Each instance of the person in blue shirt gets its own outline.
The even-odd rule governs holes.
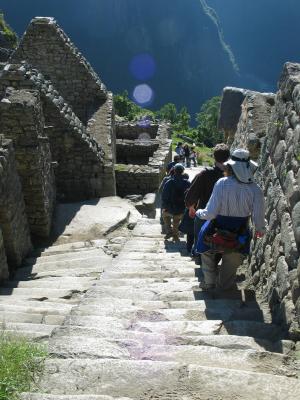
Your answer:
[[[162,201],[163,217],[165,228],[166,235],[164,239],[168,239],[172,237],[174,241],[179,241],[179,232],[178,228],[184,213],[185,207],[185,194],[190,185],[190,182],[184,178],[184,165],[177,163],[173,168],[174,173],[172,178],[167,181],[164,186],[162,194]]]

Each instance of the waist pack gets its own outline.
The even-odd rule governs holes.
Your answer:
[[[248,234],[237,233],[222,229],[215,228],[214,233],[206,234],[203,241],[205,245],[209,246],[209,252],[213,252],[220,253],[230,252],[234,251],[243,252],[248,244]]]

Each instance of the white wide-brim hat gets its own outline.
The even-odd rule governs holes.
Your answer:
[[[250,159],[249,151],[244,149],[237,149],[233,151],[233,152],[230,158],[224,165],[230,165],[232,168],[238,180],[244,183],[251,183],[255,180],[253,175],[258,166],[259,165]]]

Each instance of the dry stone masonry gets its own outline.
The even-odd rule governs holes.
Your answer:
[[[0,134],[11,141],[9,149],[10,162],[1,178],[0,184],[6,197],[1,200],[0,230],[2,229],[5,253],[1,259],[1,272],[6,270],[5,256],[11,272],[18,267],[31,248],[31,238],[34,242],[50,236],[56,202],[78,202],[108,196],[135,194],[146,194],[157,190],[166,164],[171,156],[171,144],[169,126],[152,124],[146,128],[130,124],[116,127],[112,93],[108,92],[96,73],[52,17],[37,17],[31,21],[18,47],[11,56],[9,60],[0,70]],[[154,208],[155,196],[148,195],[142,205],[149,215],[150,199]],[[145,133],[151,142],[143,145],[135,140]],[[12,184],[4,185],[8,178]],[[117,128],[119,137],[117,144],[116,133]]]
[[[289,332],[291,338],[300,340],[300,263],[299,259],[300,241],[300,122],[299,114],[300,110],[300,64],[286,63],[279,84],[279,91],[275,96],[263,94],[251,93],[246,94],[240,110],[240,118],[234,137],[228,136],[229,143],[233,143],[233,147],[249,147],[253,157],[258,159],[259,167],[256,174],[256,178],[264,191],[266,202],[267,233],[264,238],[253,241],[249,271],[249,281],[269,304],[272,312],[274,322],[282,324]],[[223,100],[223,111],[230,108],[230,104],[226,104],[228,97],[225,90]],[[231,118],[227,125],[226,114],[222,114],[220,118],[224,127],[231,125]],[[234,104],[236,112],[238,107]]]
[[[107,98],[107,93],[105,87],[86,59],[85,59],[53,18],[41,17],[37,17],[32,20],[27,29],[16,52],[12,56],[11,63],[18,63],[25,60],[51,80],[57,90],[70,105],[78,117],[86,124],[91,116]]]
[[[15,158],[15,154],[12,141],[0,136],[0,224],[2,232],[5,252],[11,273],[20,265],[23,259],[32,248],[28,223],[27,216],[25,212],[25,206],[23,194],[19,176],[17,172],[17,168]],[[0,246],[1,261],[0,268],[5,277],[6,265],[5,258],[3,253],[3,247]]]
[[[117,193],[121,196],[140,194],[144,195],[157,190],[164,175],[167,163],[171,160],[172,155],[171,151],[170,126],[163,123],[159,125],[155,124],[150,124],[146,127],[142,127],[138,124],[123,124],[117,125],[117,156],[116,173]]]
[[[14,144],[18,173],[21,179],[27,215],[31,233],[41,237],[48,237],[50,233],[53,211],[55,200],[55,191],[54,178],[49,141],[48,137],[44,135],[44,118],[40,98],[38,92],[30,92],[22,90],[10,90],[0,103],[0,110],[1,128],[7,138],[12,139]]]

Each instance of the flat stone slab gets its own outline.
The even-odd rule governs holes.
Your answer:
[[[137,216],[138,213],[133,205],[127,200],[116,197],[104,197],[104,198],[75,203],[61,204],[58,205],[54,219],[53,226],[54,235],[58,237],[55,244],[62,244],[83,241],[87,241],[102,238],[106,235],[124,224],[128,221],[130,214]]]
[[[94,395],[70,395],[72,396],[66,395],[53,395],[38,393],[33,394],[27,393],[21,395],[21,400],[132,400],[124,397],[120,398],[114,398],[110,396]]]
[[[46,362],[46,378],[41,382],[40,387],[43,391],[50,391],[54,394],[94,394],[110,395],[114,397],[124,396],[134,398],[150,399],[154,396],[158,398],[168,398],[178,399],[183,398],[188,393],[191,399],[207,399],[221,398],[225,400],[231,400],[235,398],[243,400],[253,399],[254,392],[256,398],[262,400],[280,400],[284,399],[293,400],[300,396],[300,382],[296,379],[287,378],[282,376],[218,368],[205,367],[172,362],[148,361],[108,360],[82,360],[50,360]]]

